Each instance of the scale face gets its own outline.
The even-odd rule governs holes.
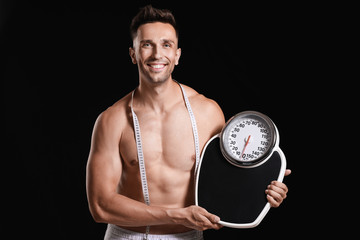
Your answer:
[[[262,220],[270,209],[270,205],[267,200],[265,190],[272,180],[282,181],[285,173],[286,165],[286,160],[285,156],[279,147],[279,134],[275,125],[270,118],[261,113],[253,111],[245,111],[237,114],[230,119],[225,125],[220,133],[216,135],[207,142],[202,152],[196,177],[196,205],[203,207],[208,211],[220,217],[221,221],[219,223],[225,226],[235,228],[249,228],[257,226]]]
[[[220,144],[221,150],[225,158],[233,165],[241,167],[253,167],[263,163],[271,153],[275,145],[277,136],[275,127],[272,121],[265,115],[261,113],[253,111],[247,111],[239,113],[230,119],[224,127],[220,135]]]

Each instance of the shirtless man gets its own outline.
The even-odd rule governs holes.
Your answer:
[[[211,137],[220,132],[225,122],[222,111],[216,102],[205,97],[189,87],[179,84],[173,80],[171,74],[181,55],[181,50],[178,46],[178,35],[174,19],[170,11],[157,9],[147,6],[141,10],[133,20],[131,27],[133,44],[129,51],[132,62],[138,65],[139,77],[139,86],[101,114],[95,123],[87,168],[87,194],[91,213],[96,222],[109,223],[105,239],[121,239],[125,236],[154,239],[158,239],[159,235],[173,239],[202,239],[202,231],[208,229],[220,229],[219,217],[208,212],[204,209],[194,205],[195,196],[194,191],[195,152],[194,135],[190,115],[184,102],[187,97],[196,121],[200,151]],[[134,123],[132,109],[137,117],[140,128],[144,161],[146,165],[146,179],[151,205],[145,204],[140,171],[137,144],[135,140]],[[278,207],[286,196],[288,190],[285,184],[274,181],[266,191],[268,200],[273,207]],[[291,172],[287,170],[286,176]],[[183,96],[183,90],[187,96]]]

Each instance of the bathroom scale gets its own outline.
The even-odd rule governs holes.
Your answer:
[[[203,207],[209,212],[214,214],[220,217],[220,223],[224,226],[235,228],[249,228],[256,227],[262,220],[270,209],[270,205],[267,201],[265,191],[273,179],[282,182],[285,173],[286,165],[286,159],[284,154],[279,147],[279,133],[273,121],[267,115],[254,111],[245,111],[237,114],[227,121],[221,132],[210,139],[206,144],[203,150],[196,175],[196,205]]]

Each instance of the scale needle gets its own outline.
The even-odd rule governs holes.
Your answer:
[[[241,158],[244,158],[242,157],[247,146],[249,142],[251,135],[249,135],[246,142],[241,154]]]

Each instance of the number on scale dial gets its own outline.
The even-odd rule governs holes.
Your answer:
[[[260,157],[267,151],[270,145],[271,135],[270,131],[266,125],[257,120],[249,119],[243,119],[237,123],[231,128],[228,140],[229,148],[230,148],[234,158],[239,160],[246,161],[251,161]]]
[[[266,160],[271,153],[277,140],[276,128],[270,118],[261,113],[253,111],[245,111],[236,115],[228,121],[221,132],[220,140],[221,150],[225,158],[234,165],[239,166],[248,167],[255,166]]]

